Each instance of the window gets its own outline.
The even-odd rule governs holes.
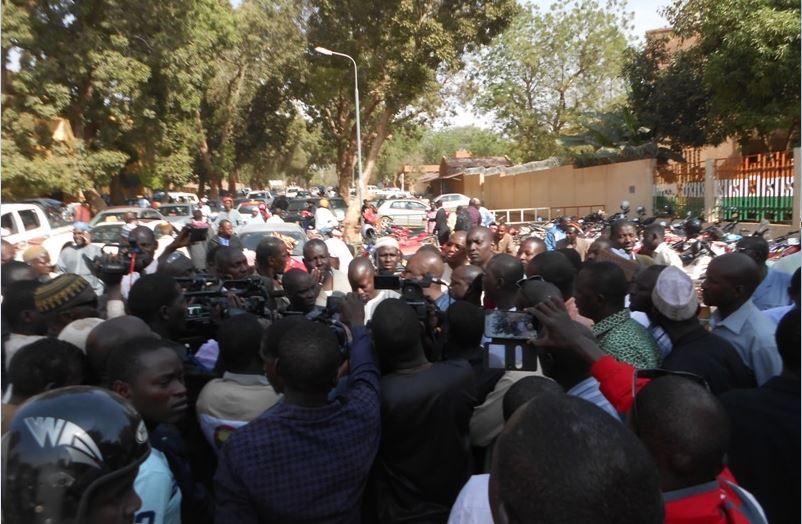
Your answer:
[[[145,211],[141,213],[141,218],[146,219],[150,219],[157,220],[162,218],[162,217],[159,212],[151,211]]]
[[[15,220],[14,221],[13,213],[9,212],[2,215],[2,218],[0,223],[0,227],[6,230],[11,234],[17,234],[18,232]]]
[[[408,209],[414,210],[417,211],[426,211],[427,207],[424,205],[418,202],[408,202],[407,205]]]
[[[392,202],[390,206],[391,209],[406,209],[407,207],[405,202]]]
[[[26,231],[32,230],[41,227],[40,223],[39,218],[34,210],[20,210],[19,215],[23,225]]]

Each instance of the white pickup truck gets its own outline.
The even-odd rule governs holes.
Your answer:
[[[21,261],[24,250],[33,245],[43,245],[50,255],[51,263],[55,264],[63,248],[73,243],[71,223],[48,216],[42,208],[34,204],[18,203],[11,203],[0,206],[0,227],[2,227],[2,239],[17,246],[17,253],[16,258]]]

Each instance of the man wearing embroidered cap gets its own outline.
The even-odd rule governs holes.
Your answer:
[[[94,274],[90,265],[95,258],[101,255],[101,248],[90,243],[89,224],[82,222],[75,222],[73,225],[73,245],[67,247],[62,250],[57,263],[56,268],[56,273],[71,273],[83,277],[91,286],[97,296],[100,296],[104,291],[104,286],[101,280]]]
[[[662,366],[666,369],[693,373],[704,378],[714,394],[718,395],[731,389],[756,387],[754,374],[743,362],[735,349],[728,341],[706,331],[696,317],[699,307],[695,289],[689,276],[680,269],[670,265],[660,273],[652,293],[653,311],[648,315],[667,333],[673,344],[673,349],[665,359]]]
[[[34,294],[34,299],[36,310],[43,315],[47,326],[47,334],[54,337],[58,336],[65,326],[75,320],[90,317],[99,317],[98,308],[98,299],[87,280],[78,275],[69,273],[59,276],[47,283],[43,284],[37,288]]]

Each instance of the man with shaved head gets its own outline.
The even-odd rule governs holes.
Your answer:
[[[546,252],[547,248],[544,240],[537,237],[528,237],[521,242],[516,256],[525,267],[532,259],[542,253]]]
[[[86,353],[93,376],[93,384],[101,385],[105,384],[106,364],[109,355],[113,349],[133,339],[144,336],[158,337],[143,320],[133,315],[126,315],[107,320],[99,324],[90,331],[86,343]]]
[[[450,290],[451,297],[456,300],[464,300],[476,305],[481,305],[482,283],[483,270],[479,267],[474,265],[465,265],[456,268],[452,274],[452,278]]]
[[[365,305],[365,322],[370,320],[376,307],[384,300],[388,298],[399,298],[399,293],[393,290],[383,289],[379,290],[374,287],[375,268],[368,257],[356,257],[350,263],[348,269],[348,279],[352,290],[360,299]]]
[[[468,232],[466,244],[469,259],[471,264],[478,266],[484,269],[494,254],[493,247],[493,240],[494,236],[492,231],[488,228],[484,227],[474,227]]]
[[[730,253],[714,258],[709,264],[702,287],[704,302],[717,308],[711,317],[712,332],[730,342],[738,352],[744,362],[754,373],[758,385],[762,385],[782,371],[782,362],[774,340],[774,325],[752,302],[750,298],[760,283],[761,269],[753,259],[742,253]]]
[[[486,296],[499,310],[510,310],[514,308],[518,289],[517,283],[523,276],[523,267],[519,259],[507,253],[501,253],[492,257],[485,269],[485,275],[483,281],[483,287]]]
[[[288,310],[293,312],[306,314],[314,310],[316,298],[318,295],[318,285],[310,274],[298,269],[292,269],[284,274],[283,281],[283,285],[290,303]]]
[[[425,249],[421,249],[409,260],[405,269],[403,276],[406,279],[418,280],[423,278],[429,273],[433,279],[438,279],[442,276],[444,268],[444,264],[441,256],[437,253]],[[451,303],[449,295],[443,291],[439,283],[433,283],[422,290],[423,294],[434,302],[441,311],[446,311]]]

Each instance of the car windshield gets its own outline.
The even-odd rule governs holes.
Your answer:
[[[293,200],[289,202],[288,209],[289,212],[297,212],[301,210],[306,208],[309,204],[304,200]]]
[[[276,231],[265,230],[261,231],[246,232],[240,235],[240,239],[244,248],[255,251],[260,241],[274,232],[284,236],[288,236],[292,238],[296,241],[296,245],[292,251],[291,255],[296,256],[303,256],[303,246],[306,241],[306,236],[303,231],[298,230],[282,231]]]
[[[110,243],[115,244],[119,243],[123,224],[114,224],[112,225],[108,225],[92,228],[90,231],[90,235],[92,243],[105,244]]]
[[[190,216],[190,206],[184,205],[168,205],[159,207],[159,211],[165,216],[173,217],[178,216]]]
[[[344,199],[335,198],[331,198],[330,201],[331,207],[335,209],[347,209],[347,204]]]
[[[94,222],[122,222],[124,215],[129,211],[110,211],[108,212],[102,212],[97,215]]]

